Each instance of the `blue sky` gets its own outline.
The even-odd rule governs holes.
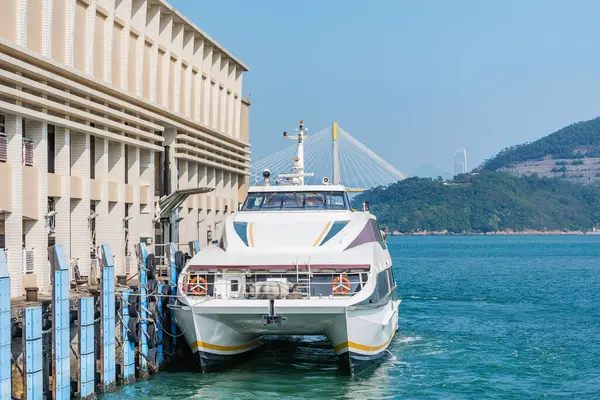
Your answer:
[[[493,1],[461,0],[452,1],[350,0],[257,1],[227,0],[215,1],[171,0],[173,5],[250,67],[244,78],[244,95],[251,93],[251,137],[253,158],[259,159],[289,144],[281,139],[282,130],[292,130],[301,118],[313,133],[337,120],[342,127],[403,172],[409,173],[427,163],[452,172],[452,154],[457,147],[467,148],[471,168],[506,146],[534,140],[571,123],[600,116],[600,1],[512,0]]]

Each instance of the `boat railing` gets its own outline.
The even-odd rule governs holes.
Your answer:
[[[280,273],[266,272],[249,272],[237,274],[223,274],[205,271],[192,271],[185,274],[182,278],[180,291],[187,296],[217,299],[299,299],[322,298],[345,298],[350,297],[362,290],[368,281],[368,273],[362,272],[317,272],[309,269],[303,271],[298,269]]]

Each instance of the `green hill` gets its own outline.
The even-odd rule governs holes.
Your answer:
[[[593,186],[589,187],[554,178],[539,178],[531,176],[515,176],[500,172],[481,172],[483,173],[459,175],[453,182],[446,182],[429,178],[411,178],[400,181],[387,187],[378,187],[356,196],[353,202],[355,208],[359,209],[362,202],[367,200],[382,226],[386,226],[391,231],[396,230],[406,233],[422,231],[447,231],[453,233],[472,233],[510,230],[517,231],[529,230],[550,231],[589,230],[600,221],[600,188]]]
[[[517,163],[540,160],[549,157],[553,159],[570,159],[586,157],[600,157],[600,117],[587,121],[575,123],[533,142],[513,146],[503,149],[494,157],[483,162],[478,170],[487,171],[494,171],[500,168],[509,168]]]

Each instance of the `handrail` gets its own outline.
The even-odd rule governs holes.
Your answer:
[[[288,293],[284,298],[296,298],[309,299],[313,297],[331,296],[332,297],[350,297],[365,287],[366,281],[363,280],[363,273],[358,272],[349,274],[326,272],[314,272],[310,270],[310,263],[307,271],[301,271],[298,269],[287,272],[271,273],[258,272],[250,273],[245,273],[239,283],[239,290],[231,292],[230,281],[225,282],[225,292],[223,297],[221,294],[215,294],[215,286],[224,284],[221,282],[205,282],[206,291],[201,294],[195,293],[190,290],[192,280],[197,277],[207,278],[209,276],[217,274],[204,271],[188,271],[183,278],[183,285],[180,289],[182,294],[189,296],[206,298],[245,299],[255,298],[263,292],[247,291],[249,284],[255,285],[258,283],[272,282],[265,279],[270,278],[295,278],[295,281],[285,279],[288,286]],[[357,281],[351,281],[350,286],[355,288],[347,293],[333,293],[334,278],[343,276],[350,278],[357,278]],[[312,288],[327,286],[331,289],[331,292],[323,295],[312,295]],[[332,281],[320,282],[313,282],[312,276],[330,276]]]

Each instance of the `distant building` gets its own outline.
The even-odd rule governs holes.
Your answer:
[[[462,148],[455,150],[454,157],[454,176],[456,176],[460,174],[463,174],[467,172],[467,154],[466,149]]]

